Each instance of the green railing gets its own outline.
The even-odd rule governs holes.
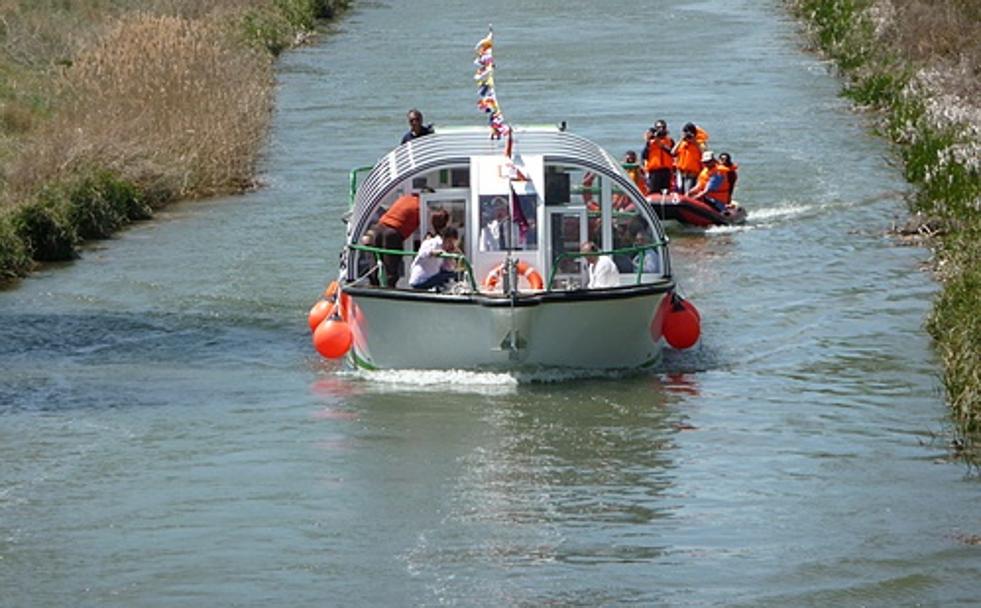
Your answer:
[[[590,256],[614,255],[625,254],[637,254],[651,250],[656,250],[665,246],[666,242],[660,242],[625,248],[594,252],[564,252],[556,256],[549,271],[548,278],[546,285],[546,290],[551,291],[553,282],[557,273],[558,265],[563,261],[567,259],[575,259]],[[636,284],[640,284],[643,273],[643,258],[642,256],[641,263],[637,265],[636,278]]]
[[[359,174],[368,172],[372,170],[373,166],[363,166],[352,169],[349,173],[349,208],[353,208],[358,185]]]
[[[349,249],[373,254],[375,261],[375,265],[379,272],[379,280],[381,284],[387,284],[387,277],[385,271],[384,264],[379,263],[382,255],[414,256],[418,253],[413,251],[384,249],[372,246],[356,244],[347,245]],[[463,263],[465,274],[472,290],[477,292],[477,286],[471,264],[464,254],[442,252],[435,257],[446,259],[452,259]]]

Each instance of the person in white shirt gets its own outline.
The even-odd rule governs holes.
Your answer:
[[[437,234],[428,236],[422,243],[418,252],[412,263],[410,271],[409,283],[412,288],[424,290],[434,288],[440,288],[455,277],[455,260],[438,257],[443,252],[457,252],[458,232],[455,227],[447,226],[442,230],[442,236]]]
[[[607,255],[595,255],[599,249],[595,243],[588,241],[581,245],[580,252],[586,254],[585,256],[588,266],[589,281],[586,287],[590,289],[616,287],[620,285],[620,276],[619,271],[611,258]]]

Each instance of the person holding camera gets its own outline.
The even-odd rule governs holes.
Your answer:
[[[677,142],[672,151],[674,158],[674,166],[677,171],[678,179],[678,190],[686,195],[696,185],[699,174],[702,169],[702,147],[696,138],[696,126],[692,123],[687,123],[683,128],[683,138]]]
[[[647,188],[649,193],[661,193],[670,189],[671,173],[673,166],[673,160],[672,151],[675,145],[674,141],[669,135],[667,124],[664,120],[657,120],[652,128],[648,129],[645,135],[646,139],[646,144],[641,156],[647,176]]]

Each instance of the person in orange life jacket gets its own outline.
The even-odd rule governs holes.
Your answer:
[[[402,144],[422,136],[433,134],[433,125],[423,125],[423,114],[417,109],[413,108],[408,111],[407,116],[410,128],[404,135],[401,141]]]
[[[667,124],[664,120],[658,120],[645,134],[645,146],[641,154],[641,158],[647,175],[647,193],[660,193],[670,189],[671,183],[671,174],[673,166],[673,150],[675,146],[674,140],[669,136]]]
[[[623,158],[624,170],[638,188],[642,194],[646,196],[648,192],[646,175],[644,170],[641,166],[637,164],[637,153],[633,150],[628,150]],[[618,210],[629,211],[635,208],[629,197],[624,193],[618,192],[613,194],[612,204],[614,209]]]
[[[702,150],[696,139],[696,126],[692,123],[687,123],[683,128],[683,138],[671,149],[674,157],[674,165],[678,175],[678,191],[687,194],[695,185],[702,168],[701,156]]]
[[[410,193],[399,197],[380,218],[378,222],[372,229],[375,247],[390,250],[402,250],[404,241],[412,236],[420,224],[420,201],[418,193]],[[402,256],[391,254],[382,254],[382,260],[386,277],[386,286],[395,287],[402,270]],[[379,284],[378,277],[372,275],[369,279],[374,286]]]
[[[701,160],[704,166],[698,177],[696,186],[688,193],[689,197],[703,200],[721,213],[725,212],[727,208],[726,204],[722,199],[728,195],[728,186],[723,172],[719,170],[717,162],[712,151],[705,151],[702,156]]]
[[[721,201],[728,204],[732,202],[732,199],[735,185],[738,178],[738,165],[732,162],[730,154],[722,151],[719,155],[719,163],[718,167],[726,178],[727,188],[726,197]]]

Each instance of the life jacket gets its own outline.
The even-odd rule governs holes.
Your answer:
[[[715,175],[721,175],[722,179],[716,189],[705,192],[704,195],[712,198],[720,202],[729,203],[730,197],[728,186],[728,181],[725,173],[720,170],[720,165],[716,164],[716,166],[712,168],[706,166],[701,171],[697,180],[697,188],[701,191],[708,183],[711,178]]]
[[[697,125],[696,124],[695,141],[703,152],[707,148],[707,144],[709,140],[709,134],[704,129]]]
[[[626,173],[637,186],[640,191],[646,196],[648,192],[646,181],[639,167],[633,167],[625,170]]]
[[[697,144],[687,140],[683,140],[679,145],[674,163],[676,168],[683,173],[690,174],[698,174],[702,167],[701,159],[702,151]]]
[[[397,230],[404,240],[410,237],[418,228],[420,221],[420,202],[417,194],[407,194],[398,198],[378,221],[383,225]]]
[[[664,150],[661,146],[666,146],[669,150],[673,148],[675,144],[674,140],[669,137],[656,137],[651,139],[647,142],[646,155],[645,170],[649,172],[661,169],[670,169],[674,163],[670,152]]]
[[[715,199],[728,204],[732,199],[732,194],[737,174],[738,165],[727,166],[720,163],[717,166],[717,171],[723,175],[723,183],[715,194],[709,193]]]

